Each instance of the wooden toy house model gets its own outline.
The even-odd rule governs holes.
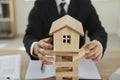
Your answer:
[[[61,52],[78,52],[79,48],[79,38],[81,34],[83,36],[84,35],[82,27],[82,24],[78,21],[71,17],[67,15],[59,19],[54,22],[53,22],[52,26],[50,30],[50,34],[49,32],[50,35],[54,35],[54,51]]]
[[[80,36],[84,36],[83,28],[81,22],[80,22],[72,17],[68,15],[66,15],[61,18],[53,22],[53,23],[50,30],[49,35],[53,35],[54,47],[54,51],[56,55],[56,80],[63,80],[64,77],[71,77],[72,79],[73,80],[77,80],[78,78],[78,66],[79,62],[78,57],[80,58],[80,53],[79,44]],[[63,59],[68,59],[67,61]]]

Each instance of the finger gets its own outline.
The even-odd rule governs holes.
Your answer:
[[[96,47],[94,48],[88,52],[85,56],[85,58],[89,59],[96,54]]]
[[[97,52],[90,58],[94,59],[98,57],[98,56],[102,54],[101,52]]]
[[[46,57],[41,54],[38,55],[40,60],[43,62],[47,62],[47,61]]]
[[[45,56],[48,61],[54,61],[55,60],[55,56],[45,55],[47,56]]]
[[[91,59],[94,61],[99,61],[101,59],[102,55],[102,53],[100,54],[95,58]]]
[[[43,55],[44,56],[49,55],[50,56],[54,56],[54,52],[49,52],[42,48],[39,48],[39,53]]]
[[[38,51],[39,53],[40,54],[44,56],[46,55],[46,53],[45,49],[41,48],[40,47]]]
[[[97,46],[95,43],[91,42],[89,43],[84,45],[83,48],[85,48],[85,52],[87,53],[91,53],[89,52]]]
[[[46,57],[48,59],[46,60],[50,62],[54,61],[54,57]]]
[[[96,59],[99,60],[101,59],[103,54],[101,53],[99,56],[98,55]]]
[[[92,56],[91,57],[92,59],[95,58],[102,53],[99,49],[99,47],[97,45],[93,50],[94,53],[96,53]]]
[[[54,63],[52,62],[43,61],[43,64],[52,65]]]
[[[86,49],[85,50],[85,52],[86,54],[90,52],[91,51],[87,48],[88,44],[85,44],[82,48]]]
[[[54,61],[54,57],[50,56],[52,57],[48,57],[41,55],[40,56],[40,60],[47,62],[53,62]]]
[[[87,54],[86,54],[85,58],[87,56],[88,59],[96,59],[94,58],[98,57],[98,55],[102,54],[102,52],[98,46],[97,46],[93,49]]]
[[[43,63],[49,65],[53,64],[53,62],[54,58],[52,57],[48,57],[47,59],[47,57],[40,54],[39,57],[39,58],[42,62]]]
[[[38,56],[39,60],[43,61],[44,60],[44,56],[42,54],[38,54]]]
[[[103,52],[101,55],[96,58],[99,60],[102,58],[103,54]]]
[[[96,53],[94,52],[90,52],[87,54],[85,54],[85,58],[88,59],[89,59]]]
[[[94,43],[93,41],[89,43],[86,47],[86,48],[90,50],[96,47],[97,46],[96,43]]]
[[[45,49],[52,49],[53,47],[51,44],[47,43],[42,40],[38,43],[39,47],[41,47]]]
[[[42,59],[43,61],[48,62],[53,62],[54,60],[54,58],[52,57],[48,57],[44,56]]]
[[[42,58],[42,62],[46,64],[50,64],[48,63],[52,64],[53,62],[53,60],[43,59]]]
[[[95,52],[95,53],[93,57],[91,58],[95,58],[99,56],[97,55],[102,55],[102,48],[98,45],[97,47],[96,45]]]
[[[52,37],[47,38],[43,39],[44,42],[48,43],[52,42]]]
[[[40,46],[39,48],[38,43],[36,43],[33,49],[35,55],[38,55],[39,53]]]

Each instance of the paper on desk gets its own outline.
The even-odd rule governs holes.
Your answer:
[[[20,80],[20,73],[21,69],[20,71],[21,67],[21,55],[8,55],[10,56],[6,55],[8,56],[0,56],[0,80]]]
[[[84,58],[81,58],[80,63],[79,74],[79,78],[82,79],[101,79],[101,77],[98,70],[96,65],[95,62],[91,61],[93,60],[88,60]]]
[[[41,61],[30,61],[27,72],[26,76],[26,80],[30,80],[41,79],[50,77],[55,76],[55,64],[51,65],[45,65],[44,68],[45,70],[43,74],[41,71],[41,63],[42,65]],[[95,63],[93,61],[84,59],[85,58],[81,58],[80,62],[79,73],[79,78],[82,79],[101,79],[101,77],[99,73]]]
[[[55,76],[55,64],[51,65],[44,65],[44,72],[41,71],[41,67],[42,63],[41,61],[37,61],[31,60],[29,64],[29,65],[26,76],[26,80],[33,79],[33,80],[36,79],[49,78],[47,77]]]

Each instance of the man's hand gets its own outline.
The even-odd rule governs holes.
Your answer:
[[[54,59],[54,55],[56,55],[52,52],[49,52],[46,50],[51,49],[54,47],[50,44],[52,40],[52,38],[48,37],[50,38],[46,38],[41,40],[35,44],[34,49],[35,50],[33,50],[35,55],[37,55],[40,60],[45,64],[51,65],[52,64],[53,64]]]
[[[103,54],[102,55],[103,49],[103,48],[100,42],[96,40],[94,40],[84,45],[83,48],[85,48],[85,51],[86,53],[84,57],[87,59],[92,59],[93,61],[97,61],[101,59]]]

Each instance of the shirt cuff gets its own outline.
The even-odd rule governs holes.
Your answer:
[[[37,42],[36,40],[35,42],[33,42],[30,48],[30,53],[32,56],[37,58],[38,57],[33,54],[33,49],[35,45]]]

